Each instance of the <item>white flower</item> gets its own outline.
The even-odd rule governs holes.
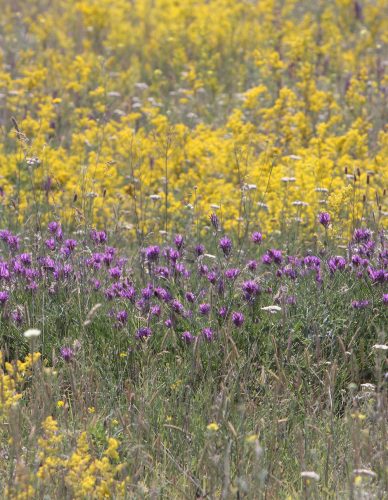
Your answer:
[[[320,477],[316,472],[312,471],[305,471],[301,473],[301,477],[303,478],[312,479],[316,481],[319,481]]]
[[[388,345],[378,344],[376,344],[372,346],[372,349],[384,351],[387,351],[388,349]]]
[[[28,339],[38,337],[41,333],[41,331],[37,329],[29,329],[23,333],[24,337]]]
[[[356,469],[352,472],[356,475],[364,475],[375,478],[377,476],[375,472],[369,469]]]
[[[274,314],[282,310],[280,306],[275,305],[271,305],[271,306],[262,307],[261,310],[267,311],[271,313],[272,314]]]

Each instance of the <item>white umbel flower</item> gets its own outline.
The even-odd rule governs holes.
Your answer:
[[[25,331],[23,335],[24,335],[24,337],[28,339],[37,337],[41,335],[41,331],[38,329],[29,329]]]

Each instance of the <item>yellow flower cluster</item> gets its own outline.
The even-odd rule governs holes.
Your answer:
[[[43,435],[38,440],[38,448],[35,456],[39,465],[36,477],[32,474],[18,474],[16,470],[16,477],[11,489],[6,493],[13,498],[24,499],[27,491],[31,499],[37,491],[60,491],[65,488],[71,493],[72,498],[124,498],[126,486],[129,480],[124,471],[125,464],[119,462],[120,458],[118,453],[119,441],[109,437],[107,447],[100,458],[93,457],[88,442],[88,436],[86,432],[80,434],[74,451],[68,456],[64,454],[65,434],[59,430],[57,421],[50,416],[42,422]]]
[[[246,230],[249,224],[266,231],[281,230],[295,221],[307,231],[311,229],[320,210],[325,210],[329,196],[348,188],[352,190],[347,209],[340,215],[354,223],[369,217],[383,225],[387,212],[383,189],[388,183],[388,135],[384,125],[384,89],[388,84],[384,71],[384,47],[387,42],[388,20],[382,14],[386,0],[318,0],[314,2],[267,0],[254,1],[208,0],[136,0],[32,1],[15,4],[6,0],[2,12],[2,39],[0,55],[0,97],[3,134],[0,143],[0,212],[8,209],[19,222],[36,211],[42,219],[49,213],[70,220],[106,223],[113,218],[122,229],[145,231],[178,228],[206,218],[210,211],[217,210],[226,229]],[[335,206],[331,215],[339,215]]]
[[[24,361],[18,360],[14,363],[7,362],[3,362],[3,355],[0,350],[0,420],[6,419],[11,408],[22,398],[22,394],[20,391],[23,381],[30,375],[33,364],[37,362],[40,357],[40,353],[29,354],[25,357]]]
[[[68,454],[69,442],[72,438],[66,430],[60,430],[57,421],[50,415],[42,423],[42,435],[38,439],[33,463],[40,465],[35,475],[23,452],[17,459],[12,484],[3,493],[8,497],[23,500],[35,497],[38,492],[47,491],[61,491],[65,488],[72,494],[72,498],[124,498],[126,486],[129,480],[125,470],[125,463],[121,462],[118,450],[120,441],[110,436],[107,440],[107,445],[104,451],[100,453],[90,449],[89,442],[90,438],[86,432],[80,434],[74,450]],[[9,415],[11,410],[23,396],[23,382],[32,375],[35,363],[40,359],[40,353],[28,354],[23,361],[3,362],[3,356],[0,351],[0,422],[6,424],[0,429],[3,441],[14,447],[17,443],[9,432]]]

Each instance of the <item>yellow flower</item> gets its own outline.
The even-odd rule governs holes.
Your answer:
[[[216,422],[212,422],[207,425],[207,429],[210,431],[214,431],[215,432],[219,430],[219,426]]]
[[[248,443],[252,443],[257,441],[258,439],[258,435],[256,434],[252,434],[247,436],[246,435],[245,441]]]
[[[95,412],[95,408],[93,407],[88,407],[88,413],[90,414],[94,414]]]
[[[61,408],[64,407],[65,403],[63,400],[59,400],[58,402],[57,400],[57,408]]]

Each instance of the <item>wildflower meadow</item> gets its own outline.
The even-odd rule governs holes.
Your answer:
[[[46,499],[383,499],[388,497],[388,202],[388,104],[388,6],[386,0],[0,0],[0,498],[24,500]]]

